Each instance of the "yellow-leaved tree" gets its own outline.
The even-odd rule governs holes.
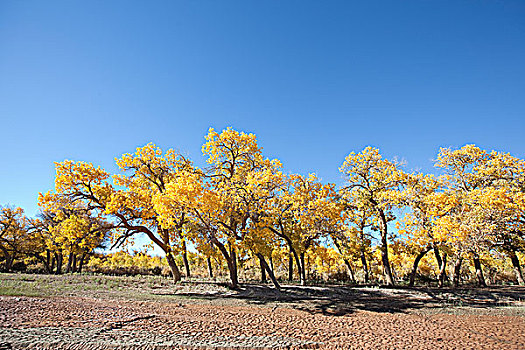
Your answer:
[[[456,150],[441,148],[436,162],[436,166],[444,169],[446,173],[446,190],[455,200],[456,204],[454,209],[447,215],[437,221],[439,229],[448,233],[453,241],[456,258],[454,278],[455,286],[459,283],[459,274],[461,263],[465,258],[471,258],[473,263],[479,285],[486,286],[482,268],[482,257],[487,254],[488,250],[496,248],[505,251],[513,264],[518,282],[523,284],[523,278],[516,252],[523,250],[523,224],[524,212],[523,202],[525,165],[524,161],[504,153],[494,151],[490,152],[481,149],[474,145],[466,145]]]
[[[385,159],[381,155],[378,149],[368,147],[359,153],[349,153],[340,169],[345,177],[346,183],[343,191],[349,193],[354,192],[347,195],[355,198],[359,198],[359,202],[365,204],[373,212],[376,217],[380,234],[380,243],[381,259],[383,267],[383,272],[385,280],[388,285],[394,285],[395,283],[392,273],[388,255],[388,220],[394,216],[390,213],[394,208],[400,205],[399,194],[400,188],[405,180],[405,174],[401,169],[399,163]]]
[[[256,222],[266,201],[273,197],[282,175],[280,171],[281,163],[276,160],[269,160],[262,155],[262,150],[258,145],[255,135],[236,131],[228,127],[220,133],[210,128],[202,150],[207,159],[208,167],[202,171],[194,171],[192,175],[169,183],[165,194],[156,200],[162,223],[169,225],[171,221],[167,216],[177,207],[186,208],[191,218],[191,234],[196,235],[201,242],[209,242],[219,250],[227,263],[232,287],[238,287],[237,250],[247,242],[246,237],[260,233]],[[256,251],[257,256],[263,260],[262,251]],[[251,244],[249,248],[257,250],[257,245]],[[269,266],[263,262],[270,274]]]
[[[5,270],[11,270],[15,258],[24,251],[24,247],[28,242],[28,219],[25,217],[23,208],[17,207],[12,207],[6,206],[4,207],[0,207],[0,250],[3,255]]]

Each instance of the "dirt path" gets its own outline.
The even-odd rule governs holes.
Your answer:
[[[337,349],[525,349],[525,317],[509,315],[478,315],[466,314],[383,312],[357,311],[339,316],[294,309],[285,305],[259,306],[207,304],[179,301],[172,302],[158,301],[122,301],[93,298],[61,297],[40,298],[36,297],[0,297],[0,346],[16,348],[91,349],[156,349],[304,349],[308,348]]]

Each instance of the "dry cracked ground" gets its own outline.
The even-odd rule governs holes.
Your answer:
[[[157,277],[53,276],[0,274],[0,349],[312,349],[525,349],[525,289],[521,287],[500,287],[481,290],[463,289],[456,290],[360,288],[333,286],[302,287],[290,285],[278,291],[268,286],[246,284],[238,291],[229,290],[221,284],[192,282],[172,286],[169,280]]]

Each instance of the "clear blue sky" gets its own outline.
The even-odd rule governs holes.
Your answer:
[[[54,162],[69,159],[90,161],[114,172],[114,158],[152,141],[164,148],[176,148],[190,155],[199,164],[204,163],[200,149],[209,126],[220,130],[228,126],[255,133],[267,156],[279,158],[288,172],[315,172],[326,181],[340,182],[339,167],[348,153],[373,144],[387,156],[405,158],[408,168],[433,172],[432,163],[440,146],[458,147],[471,142],[485,148],[509,151],[522,159],[525,155],[525,2],[500,0],[414,1],[6,1],[0,2],[0,163],[0,204],[20,205],[34,216],[38,192],[53,188]]]

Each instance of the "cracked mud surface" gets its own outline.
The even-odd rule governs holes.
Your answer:
[[[86,292],[86,288],[77,288],[66,296],[0,296],[0,349],[77,349],[81,350],[128,349],[382,349],[525,349],[525,311],[522,300],[524,289],[498,289],[476,292],[468,291],[388,290],[364,288],[341,288],[287,286],[280,292],[264,286],[246,285],[239,291],[231,291],[214,284],[184,285],[144,288],[141,295],[108,295],[106,289]],[[23,280],[17,279],[16,283],[23,285]],[[508,307],[498,307],[502,303]]]
[[[483,349],[525,349],[525,318],[518,316],[466,315],[434,314],[430,315],[378,313],[362,311],[343,316],[332,316],[280,307],[274,308],[255,306],[232,306],[130,301],[113,301],[90,298],[56,298],[0,297],[0,341],[11,344],[14,349],[38,348],[57,349],[231,349],[304,349],[309,348],[332,349],[397,349],[401,348],[434,349],[470,348]]]

